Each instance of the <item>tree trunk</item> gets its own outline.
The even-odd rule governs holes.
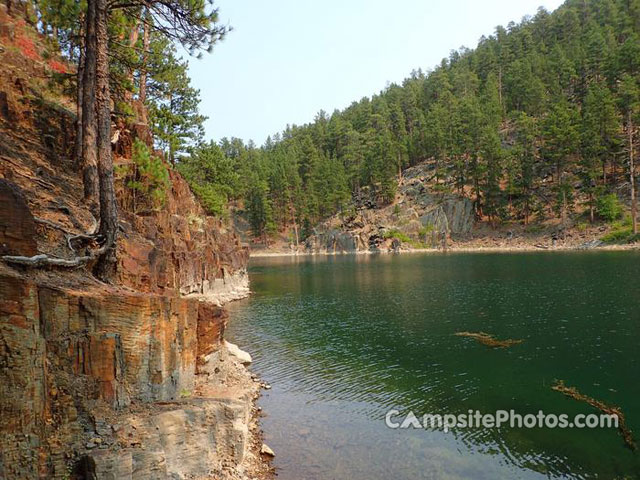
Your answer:
[[[175,165],[174,159],[175,151],[174,153],[173,133],[174,135],[173,124],[171,118],[169,118],[167,128],[166,128],[168,140],[168,155],[169,161],[171,165]],[[174,112],[175,110],[173,102],[173,95],[169,92],[169,108],[171,112]]]
[[[98,194],[97,158],[97,127],[96,104],[96,34],[95,30],[96,0],[88,0],[87,11],[85,18],[85,48],[83,78],[82,107],[82,162],[85,199],[92,210],[95,210]]]
[[[149,46],[150,42],[149,30],[150,26],[146,23],[150,21],[148,16],[145,11],[143,19],[143,55],[142,64],[140,72],[139,87],[139,99],[143,106],[146,101],[147,81],[147,67]],[[146,112],[145,108],[142,110]],[[146,124],[146,117],[145,119],[144,118]]]
[[[129,49],[135,51],[134,49],[139,37],[139,32],[140,18],[137,16],[129,34]],[[133,97],[133,92],[128,88],[126,88],[124,94],[124,99],[126,104],[131,104]],[[134,82],[134,71],[133,69],[127,72],[127,78],[132,89],[133,88]]]
[[[84,43],[82,33],[80,39],[80,50],[77,73],[76,108],[77,117],[76,124],[76,135],[74,158],[76,169],[81,170],[83,165],[83,151],[82,147],[83,131],[83,116],[82,112],[83,94],[84,68],[84,61],[85,57],[84,50]]]
[[[629,109],[627,124],[628,131],[629,151],[630,173],[630,187],[631,205],[632,227],[632,231],[634,235],[637,234],[637,207],[635,187],[635,169],[634,160],[633,139],[634,127],[630,109]]]
[[[567,204],[566,193],[565,188],[563,184],[563,170],[561,167],[559,159],[556,163],[556,181],[558,188],[562,189],[561,222],[562,220],[562,225],[566,225]]]
[[[108,281],[114,277],[116,268],[116,242],[118,230],[118,219],[114,183],[113,163],[111,148],[111,104],[109,84],[108,47],[108,13],[107,0],[95,0],[96,6],[96,13],[95,17],[97,46],[96,53],[96,96],[98,108],[98,171],[100,191],[100,222],[99,233],[104,239],[105,251],[98,261],[95,272],[98,277],[104,281]]]
[[[501,109],[501,117],[504,118],[505,114],[505,110],[503,102],[503,96],[502,92],[503,88],[502,83],[502,67],[499,68],[498,79],[498,85],[499,101]]]
[[[76,112],[77,116],[76,125],[76,139],[74,147],[74,159],[77,170],[81,170],[83,166],[83,151],[82,147],[83,131],[83,113],[82,115],[83,91],[84,63],[84,43],[81,39],[80,54],[78,62],[77,77],[76,100]]]
[[[299,248],[299,236],[295,209],[293,204],[290,200],[290,212],[293,223],[293,224],[295,236],[296,254],[298,252]]]

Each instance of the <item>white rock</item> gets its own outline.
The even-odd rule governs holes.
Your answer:
[[[226,341],[224,343],[229,353],[229,354],[237,358],[243,365],[247,365],[252,363],[252,358],[249,353],[242,350],[236,345]]]
[[[260,451],[261,453],[272,457],[275,457],[275,453],[274,452],[268,445],[263,443]]]

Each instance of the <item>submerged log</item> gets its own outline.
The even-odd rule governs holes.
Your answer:
[[[491,335],[487,333],[483,332],[470,332],[464,331],[455,333],[456,336],[467,337],[475,339],[478,342],[486,346],[493,348],[506,348],[523,342],[523,339],[512,339],[500,340],[496,339]]]
[[[570,387],[566,386],[563,380],[557,380],[555,384],[550,388],[576,400],[584,402],[608,415],[615,415],[618,420],[618,428],[622,436],[627,447],[634,451],[637,448],[633,438],[632,433],[626,424],[625,418],[623,413],[619,407],[609,405],[601,401],[580,393],[575,387]]]

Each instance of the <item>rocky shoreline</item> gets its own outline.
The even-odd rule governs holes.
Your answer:
[[[615,223],[591,222],[583,211],[563,220],[550,213],[535,219],[535,223],[489,221],[486,217],[478,218],[473,208],[470,194],[446,192],[433,179],[433,164],[426,162],[405,170],[399,182],[396,197],[391,204],[380,205],[373,196],[366,197],[364,193],[354,200],[352,207],[325,220],[313,228],[311,234],[297,245],[292,243],[292,232],[287,231],[275,236],[270,245],[256,244],[251,253],[252,257],[351,253],[364,254],[398,252],[485,251],[517,251],[611,249],[634,249],[638,246],[605,244],[603,238],[616,229]]]
[[[37,272],[27,276],[0,265],[0,363],[0,386],[2,423],[0,433],[0,477],[8,479],[45,478],[153,479],[172,478],[245,480],[270,477],[272,470],[263,445],[256,402],[263,384],[247,368],[251,357],[223,339],[228,316],[224,309],[192,298],[169,297],[104,286],[80,274],[67,276],[63,283],[55,272]]]
[[[616,244],[587,245],[581,244],[575,245],[546,246],[538,244],[528,244],[509,246],[473,245],[450,245],[446,250],[429,248],[403,248],[373,251],[369,250],[353,251],[338,251],[334,252],[326,251],[311,252],[307,251],[287,251],[273,250],[251,251],[250,258],[289,257],[356,255],[401,254],[411,254],[415,253],[430,254],[455,253],[465,252],[474,253],[481,253],[540,252],[559,252],[593,250],[606,251],[640,250],[640,244],[620,245]]]

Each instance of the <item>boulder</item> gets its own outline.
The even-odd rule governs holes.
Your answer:
[[[243,365],[247,365],[252,363],[252,358],[249,353],[242,350],[236,345],[227,341],[224,341],[224,344],[228,351],[230,355],[236,357]]]
[[[274,452],[267,444],[263,443],[261,447],[260,453],[271,457],[275,457],[275,453]]]

